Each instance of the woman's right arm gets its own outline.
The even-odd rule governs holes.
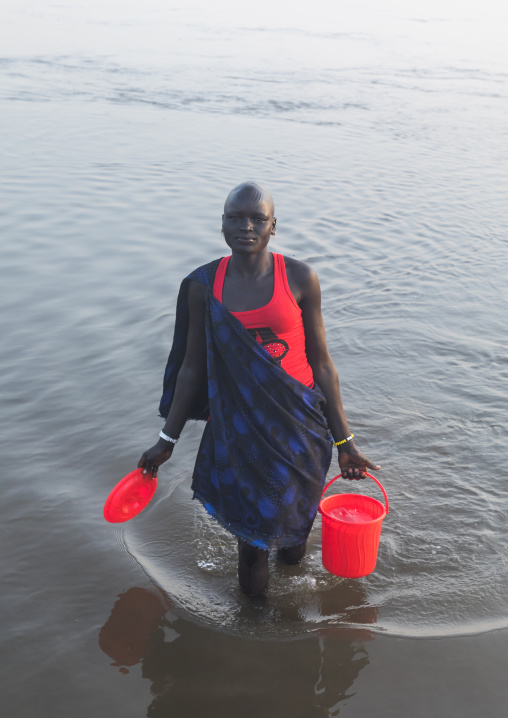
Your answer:
[[[179,437],[197,399],[201,387],[206,378],[206,356],[205,311],[207,291],[204,285],[191,281],[188,291],[189,323],[186,351],[185,356],[177,377],[174,396],[166,422],[163,428],[164,433],[173,438]],[[144,452],[138,464],[138,468],[143,468],[143,474],[150,473],[155,477],[159,466],[171,457],[175,444],[160,438],[156,444]]]

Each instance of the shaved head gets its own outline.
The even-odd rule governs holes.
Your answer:
[[[273,217],[274,213],[274,205],[273,198],[270,192],[255,182],[244,182],[232,189],[225,200],[224,211],[226,213],[230,204],[234,201],[242,199],[258,202],[265,202]]]

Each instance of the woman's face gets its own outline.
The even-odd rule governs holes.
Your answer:
[[[227,200],[222,220],[222,229],[226,242],[233,252],[244,254],[253,254],[263,251],[268,244],[271,235],[275,233],[276,220],[273,215],[273,208],[271,203],[260,197],[259,193],[246,190]]]

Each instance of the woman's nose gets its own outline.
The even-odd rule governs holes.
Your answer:
[[[241,220],[240,224],[240,228],[243,229],[252,229],[253,225],[252,221],[249,217],[245,217]]]

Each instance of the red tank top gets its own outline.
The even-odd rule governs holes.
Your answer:
[[[292,294],[288,284],[283,255],[272,253],[274,261],[274,289],[272,298],[269,303],[260,308],[241,312],[231,312],[258,342],[263,346],[288,374],[309,387],[313,387],[314,383],[312,370],[307,360],[305,348],[305,338],[301,311]],[[213,296],[222,303],[223,285],[230,256],[222,258],[216,272],[213,288]]]

